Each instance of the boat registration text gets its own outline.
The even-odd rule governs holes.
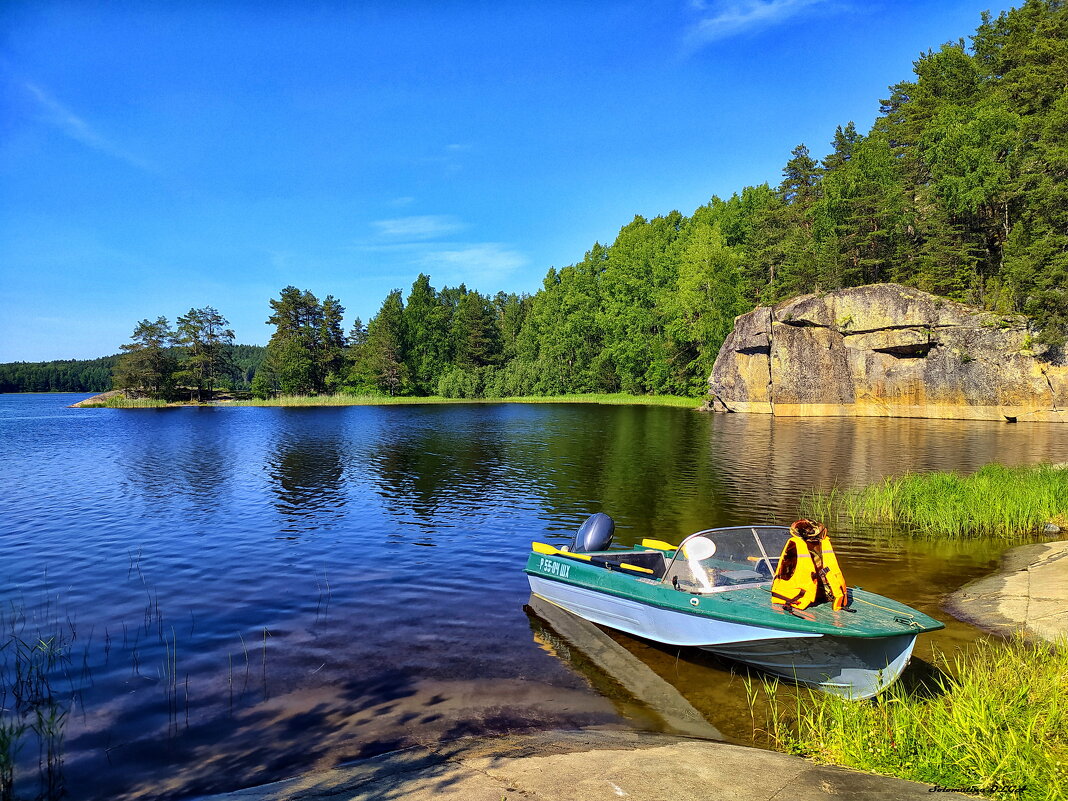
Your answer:
[[[557,561],[544,558],[540,558],[539,569],[548,574],[565,578],[569,577],[569,574],[571,565]]]

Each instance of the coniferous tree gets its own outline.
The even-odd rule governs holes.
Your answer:
[[[410,379],[408,367],[405,363],[406,347],[402,297],[399,289],[389,293],[378,313],[368,325],[367,340],[365,344],[367,364],[376,387],[391,396],[406,394],[410,389]]]
[[[468,292],[460,301],[453,316],[450,334],[454,347],[454,356],[453,363],[460,368],[469,369],[499,364],[501,357],[501,342],[494,309],[489,299],[477,292]]]
[[[451,313],[450,307],[430,284],[430,277],[421,273],[413,284],[403,311],[404,326],[408,345],[406,357],[409,374],[415,391],[424,394],[430,394],[436,390],[437,382],[449,363],[451,343],[449,333]]]
[[[120,347],[123,352],[115,368],[114,383],[116,388],[125,390],[127,396],[137,391],[161,400],[169,397],[173,389],[174,381],[173,377],[177,364],[173,351],[175,336],[167,319],[161,316],[154,321],[143,319],[135,326],[131,342]]]
[[[266,322],[276,327],[268,344],[266,369],[280,389],[287,394],[318,394],[335,388],[339,384],[344,364],[344,349],[346,345],[343,327],[344,309],[336,298],[329,294],[321,303],[311,291],[302,291],[293,286],[287,286],[281,292],[279,298],[269,300],[273,312]]]
[[[319,315],[316,360],[316,381],[319,391],[335,391],[339,386],[343,378],[345,351],[347,342],[344,330],[344,308],[336,298],[329,294],[322,302]]]
[[[174,378],[180,383],[194,385],[198,402],[212,399],[215,387],[220,378],[231,376],[235,370],[230,350],[233,344],[234,332],[226,327],[229,323],[215,308],[208,306],[200,309],[193,308],[177,319],[174,341],[180,348],[179,368]]]

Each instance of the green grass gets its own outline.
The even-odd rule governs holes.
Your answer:
[[[770,699],[760,735],[776,748],[828,763],[951,788],[970,788],[999,799],[1063,801],[1068,795],[1068,642],[1033,644],[1018,638],[1008,642],[980,641],[968,655],[940,659],[942,672],[926,686],[910,689],[900,682],[872,701],[853,702],[816,691],[800,691],[794,700],[783,702],[774,681],[748,685],[752,710],[763,693]],[[760,726],[754,710],[754,728]]]
[[[698,408],[706,399],[666,395],[592,394],[467,399],[432,396],[416,396],[354,395],[342,394],[305,396],[301,395],[279,396],[264,400],[256,399],[222,400],[211,403],[196,404],[188,401],[167,401],[142,398],[132,399],[121,396],[110,397],[98,403],[81,404],[80,408],[160,408],[172,406],[205,405],[256,407],[321,407],[336,406],[483,403],[580,403],[610,405],[648,405],[687,408]]]
[[[474,399],[461,399],[432,396],[415,397],[366,395],[362,396],[340,394],[313,396],[281,396],[265,400],[256,399],[228,402],[223,405],[229,406],[262,406],[273,407],[318,406],[389,405],[477,403],[583,403],[613,405],[648,405],[696,408],[703,403],[705,399],[662,395],[632,395],[619,393],[615,394],[587,394]]]
[[[109,398],[99,403],[83,404],[78,408],[161,408],[170,405],[167,401],[145,398],[127,398],[119,396]]]
[[[1046,465],[1011,467],[991,463],[970,476],[950,472],[908,474],[858,489],[839,489],[807,496],[802,500],[802,514],[819,519],[849,519],[854,524],[890,524],[916,533],[955,538],[982,536],[1019,537],[1040,533],[1046,523],[1052,522],[1064,527],[1068,524],[1068,469]]]

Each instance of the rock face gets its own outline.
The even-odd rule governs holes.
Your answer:
[[[714,410],[796,416],[868,416],[1068,422],[1068,365],[1049,359],[1046,350],[1033,344],[1026,317],[994,314],[896,284],[879,284],[796,298],[772,307],[761,307],[735,319],[735,327],[720,350],[710,379],[711,405]]]

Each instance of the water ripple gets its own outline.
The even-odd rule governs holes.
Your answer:
[[[543,725],[574,726],[618,720],[585,678],[540,645],[523,608],[528,592],[522,569],[531,539],[565,542],[589,512],[605,511],[617,518],[617,541],[628,545],[646,537],[674,540],[705,526],[794,519],[801,495],[810,488],[858,484],[904,470],[973,469],[994,458],[1010,463],[1068,460],[1068,427],[878,420],[787,420],[640,407],[506,405],[261,409],[69,410],[70,396],[0,396],[0,431],[11,457],[0,462],[0,546],[5,556],[0,603],[25,613],[26,626],[76,632],[78,714],[70,716],[68,766],[72,799],[121,798],[172,777],[175,794],[231,789],[251,772],[264,781],[305,767],[303,743],[324,743],[316,759],[334,760],[406,737],[409,730],[491,732],[504,713]],[[886,532],[842,530],[835,539],[849,580],[936,612],[940,588],[984,572],[997,560],[1000,544],[965,547],[894,541]],[[681,688],[710,709],[730,709],[738,692],[724,672],[695,662]],[[624,640],[654,668],[678,677],[679,660]],[[551,716],[542,710],[562,687],[574,695]],[[241,768],[208,774],[193,767],[222,761]],[[492,700],[475,712],[470,698]]]

